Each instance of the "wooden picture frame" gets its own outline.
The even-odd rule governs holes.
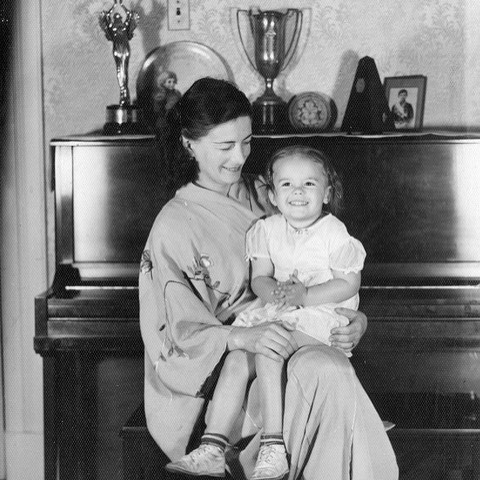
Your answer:
[[[389,108],[393,121],[395,130],[420,131],[423,125],[423,121],[426,89],[427,77],[422,75],[411,75],[413,76],[387,77],[384,80],[384,89]]]

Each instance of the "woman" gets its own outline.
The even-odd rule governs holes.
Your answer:
[[[178,190],[175,196],[160,212],[152,228],[143,253],[139,282],[140,294],[140,324],[145,347],[145,407],[148,430],[170,460],[176,460],[198,444],[208,410],[208,400],[227,352],[241,350],[288,361],[284,414],[284,437],[290,457],[290,478],[343,480],[349,478],[375,480],[397,479],[398,474],[394,455],[378,415],[359,383],[347,358],[338,348],[350,353],[365,331],[366,321],[364,314],[346,309],[339,312],[350,318],[350,325],[332,330],[332,346],[310,346],[299,349],[290,331],[279,324],[269,323],[250,328],[235,327],[231,325],[237,314],[247,307],[254,299],[248,285],[248,264],[245,260],[245,233],[252,223],[269,212],[262,180],[242,175],[241,169],[250,152],[251,128],[251,107],[245,95],[228,82],[205,78],[195,82],[168,114],[168,130],[162,137],[173,183]],[[261,423],[254,381],[247,395],[243,412],[236,421],[230,444],[235,445],[240,439],[243,450],[234,448],[230,453],[230,468],[235,479],[250,478],[258,451]]]

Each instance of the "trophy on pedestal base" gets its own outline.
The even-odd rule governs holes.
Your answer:
[[[106,135],[127,134],[133,134],[142,133],[140,126],[140,120],[138,117],[139,110],[137,107],[130,105],[119,105],[113,104],[106,107],[106,122],[104,125],[103,130]]]
[[[251,65],[265,78],[265,92],[253,102],[253,129],[255,133],[280,133],[288,127],[287,103],[273,91],[273,81],[287,66],[294,55],[301,29],[303,16],[301,11],[296,9],[287,9],[283,11],[262,11],[258,9],[237,10],[237,25],[241,43]],[[240,26],[241,22],[241,15],[247,15],[249,20],[251,33],[253,38],[254,54],[251,54],[243,37]]]
[[[130,97],[128,85],[128,68],[130,53],[130,48],[129,41],[133,36],[133,32],[136,27],[139,16],[135,11],[129,10],[122,4],[122,0],[114,0],[114,5],[107,11],[102,11],[99,17],[99,22],[102,29],[105,33],[107,40],[112,41],[113,49],[113,54],[116,66],[117,79],[120,89],[120,97],[119,104],[108,105],[106,109],[106,122],[104,126],[104,134],[128,134],[141,133],[139,114],[139,109],[130,103]]]

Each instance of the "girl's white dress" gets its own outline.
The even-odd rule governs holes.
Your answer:
[[[332,214],[327,214],[310,227],[298,230],[289,225],[282,215],[278,214],[257,221],[246,234],[246,255],[248,260],[259,258],[270,258],[274,266],[274,278],[280,281],[286,281],[293,272],[297,269],[299,279],[307,287],[325,282],[333,278],[332,270],[348,273],[362,271],[366,254],[362,243],[348,234],[345,224]],[[348,324],[348,319],[334,312],[336,307],[358,308],[359,296],[356,295],[340,303],[331,303],[305,307],[293,307],[279,314],[275,305],[271,302],[262,307],[262,301],[259,299],[237,317],[232,325],[248,327],[270,321],[283,321],[323,343],[330,345],[329,339],[332,328]]]

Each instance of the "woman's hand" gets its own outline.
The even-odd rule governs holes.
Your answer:
[[[350,322],[347,326],[332,328],[330,339],[332,346],[340,348],[346,352],[350,352],[357,346],[367,327],[367,318],[363,312],[358,311],[346,308],[336,308],[335,311],[339,314],[348,318]]]
[[[242,349],[257,354],[262,354],[269,358],[278,361],[282,361],[286,360],[299,348],[291,333],[294,329],[287,324],[277,322],[270,322],[247,328],[241,327],[234,327],[230,333],[228,340],[228,346],[229,350]]]

